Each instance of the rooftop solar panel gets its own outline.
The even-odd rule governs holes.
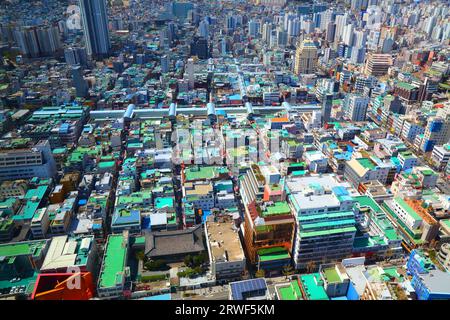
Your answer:
[[[266,290],[267,288],[266,284],[265,279],[259,278],[257,279],[253,279],[241,281],[233,283],[230,284],[231,289],[232,291],[232,295],[234,300],[243,300],[243,293],[244,293],[261,290]]]

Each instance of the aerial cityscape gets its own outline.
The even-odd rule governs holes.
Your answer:
[[[446,0],[89,0],[2,0],[0,10],[0,300],[239,300],[424,300],[450,300],[450,1]]]

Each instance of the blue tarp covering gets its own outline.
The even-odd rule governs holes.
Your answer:
[[[211,211],[209,210],[204,210],[203,213],[202,219],[202,223],[206,222],[207,217],[210,215],[211,215]]]

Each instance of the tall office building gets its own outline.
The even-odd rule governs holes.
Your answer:
[[[236,18],[233,16],[228,16],[227,19],[227,31],[233,31],[236,27]]]
[[[227,42],[226,38],[222,38],[220,41],[220,51],[222,55],[226,55],[228,50],[227,49]]]
[[[295,64],[294,71],[296,75],[303,74],[311,74],[316,71],[317,63],[317,48],[312,40],[306,38],[297,49],[295,56]]]
[[[15,30],[14,35],[15,40],[19,47],[20,51],[24,56],[29,57],[39,57],[39,47],[37,37],[34,29],[32,28],[22,29]]]
[[[320,29],[325,31],[327,28],[329,23],[334,21],[335,14],[333,10],[330,9],[320,13],[320,23],[319,27]]]
[[[270,42],[270,38],[273,26],[271,23],[266,23],[268,22],[264,23],[262,30],[262,37],[264,42],[268,43]]]
[[[64,51],[65,60],[67,64],[73,66],[78,65],[85,66],[87,63],[87,57],[86,48],[82,47],[83,48],[66,48]]]
[[[108,27],[108,20],[106,6],[106,0],[80,0],[81,15],[82,17],[86,46],[88,55],[91,55],[101,57],[108,56],[111,47],[110,43]]]
[[[83,76],[83,72],[81,67],[79,66],[75,66],[73,67],[72,68],[72,78],[74,86],[76,90],[76,96],[79,97],[87,97],[88,93],[88,85],[86,81]]]
[[[322,124],[329,122],[330,122],[331,116],[332,107],[333,103],[333,95],[331,94],[327,94],[323,100],[322,105]]]
[[[199,29],[199,35],[204,38],[206,39],[209,38],[209,24],[206,20],[202,20],[199,25],[198,31]]]
[[[388,71],[388,70],[393,64],[392,54],[379,54],[373,53],[368,56],[365,68],[365,75],[381,76],[385,75]]]
[[[167,73],[169,70],[169,59],[167,55],[165,55],[160,58],[161,65],[161,69],[162,73]]]
[[[348,15],[346,12],[344,15],[340,15],[336,16],[335,20],[336,26],[334,42],[339,42],[342,38],[344,28],[348,23],[349,20]]]
[[[283,47],[287,45],[288,37],[288,35],[286,31],[285,31],[281,28],[280,27],[277,31],[277,44],[279,47]]]
[[[344,101],[344,109],[347,117],[352,121],[365,121],[366,117],[367,109],[369,103],[369,99],[368,97],[351,94],[352,95],[347,95]]]
[[[200,59],[207,59],[210,57],[209,50],[208,40],[202,37],[195,37],[191,43],[190,46],[190,52],[191,56],[196,56]]]
[[[365,30],[355,30],[354,33],[353,46],[357,47],[358,48],[363,48],[366,46],[367,40],[367,31]]]
[[[52,55],[60,50],[62,46],[60,39],[59,28],[56,26],[49,26],[51,27],[37,28],[36,31],[38,41],[40,50],[40,54],[43,56],[48,56]]]
[[[299,19],[297,18],[296,18],[292,20],[289,20],[288,25],[288,29],[287,27],[289,37],[295,37],[299,35],[300,34],[300,30],[301,24]]]
[[[352,46],[353,42],[354,34],[354,29],[352,24],[348,24],[344,29],[342,37],[344,44],[348,46]]]
[[[333,42],[335,37],[335,33],[336,25],[334,22],[330,21],[331,22],[328,22],[326,29],[326,40],[329,42]]]
[[[259,22],[254,20],[250,20],[248,24],[248,32],[250,37],[254,38],[258,37],[260,30],[260,24]]]

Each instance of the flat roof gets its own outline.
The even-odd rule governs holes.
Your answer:
[[[266,295],[268,290],[265,278],[256,278],[254,279],[244,280],[230,283],[229,286],[232,294],[233,300],[245,300],[245,294],[249,292],[260,291],[265,291],[264,296]]]
[[[272,248],[267,248],[258,250],[257,252],[259,259],[260,262],[274,261],[275,260],[290,259],[290,255],[288,251],[283,247],[270,247]]]
[[[302,293],[299,284],[298,285],[298,280],[293,280],[285,286],[282,286],[278,288],[280,295],[281,300],[301,300],[302,298]]]
[[[371,170],[375,168],[376,167],[373,163],[369,158],[358,158],[357,161],[365,168]]]
[[[342,281],[335,267],[331,267],[323,270],[324,275],[326,279],[329,283],[333,283],[342,282]]]
[[[309,274],[301,275],[300,278],[302,285],[303,288],[307,295],[309,300],[329,300],[329,299],[323,286],[319,273],[311,273],[313,274]]]
[[[301,235],[302,238],[313,237],[342,233],[352,232],[356,232],[356,228],[353,226],[344,228],[339,228],[328,230],[317,231],[309,232],[302,232]]]
[[[123,276],[122,272],[123,272],[126,265],[127,259],[127,248],[121,245],[126,239],[121,235],[109,235],[108,241],[103,261],[102,268],[100,275],[99,287],[112,287],[121,282]]]
[[[450,297],[450,273],[446,272],[437,269],[435,270],[430,270],[430,272],[426,274],[420,274],[420,279],[421,277],[423,282],[430,292],[430,294],[444,294]]]
[[[212,255],[215,261],[234,261],[241,260],[245,259],[245,257],[237,231],[233,229],[234,222],[213,222],[207,221],[205,224],[206,231]]]
[[[287,202],[283,202],[279,201],[280,202],[276,202],[272,205],[267,205],[263,213],[264,216],[281,215],[285,214],[289,214],[291,213],[289,205],[288,206]]]
[[[362,195],[364,196],[359,196],[353,197],[354,200],[359,203],[360,206],[367,207],[371,208],[375,213],[379,213],[383,212],[379,205],[371,198],[368,196],[366,196]]]
[[[29,254],[33,256],[39,256],[40,252],[45,245],[47,240],[40,240],[38,241],[34,241],[22,242],[3,244],[0,245],[0,256],[11,257]]]
[[[185,168],[184,174],[185,172],[185,179],[186,181],[199,180],[214,179],[217,175],[217,171],[216,167],[212,166],[206,166],[202,167],[190,167],[186,169]]]

